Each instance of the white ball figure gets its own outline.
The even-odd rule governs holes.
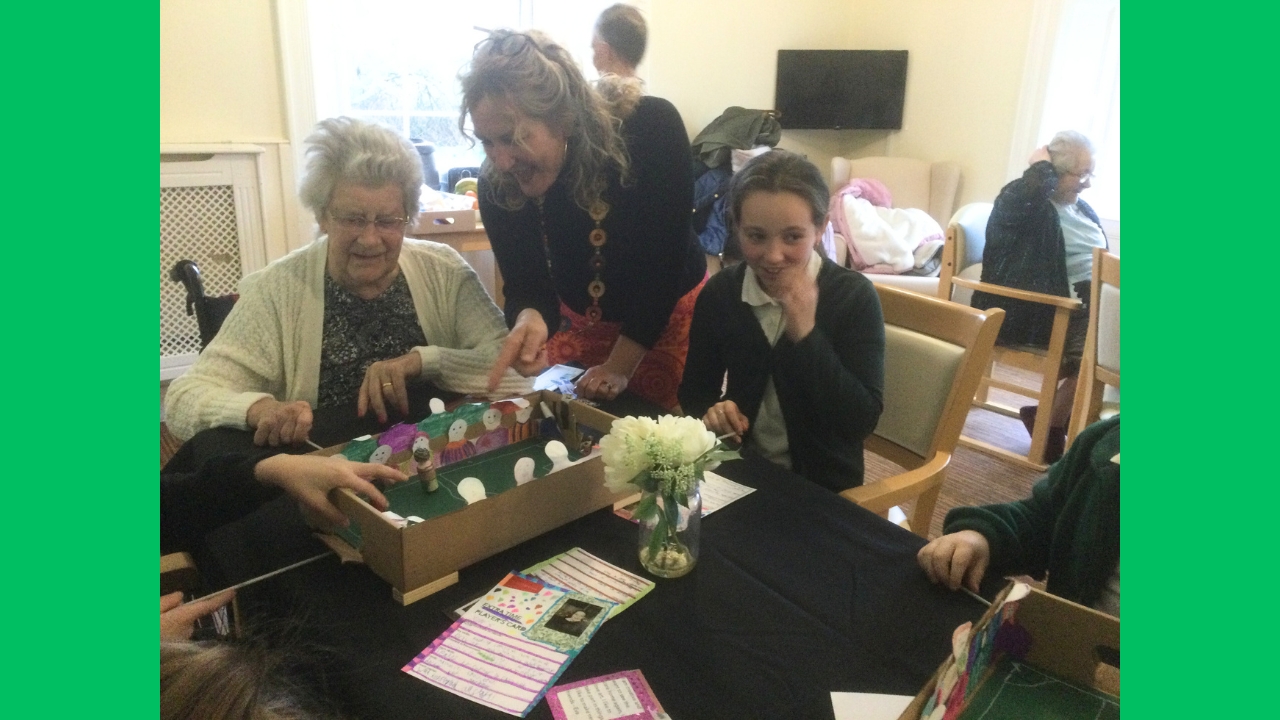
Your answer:
[[[528,457],[523,457],[516,461],[514,468],[514,475],[517,485],[522,485],[527,483],[534,479],[535,463],[533,459]]]
[[[486,499],[487,495],[484,485],[478,478],[472,477],[468,477],[459,482],[457,488],[460,495],[470,504]]]
[[[565,445],[561,442],[557,440],[551,440],[544,446],[544,452],[548,458],[552,461],[553,465],[552,471],[555,472],[563,469],[571,464],[568,458],[568,451]]]
[[[391,458],[393,452],[391,447],[387,445],[379,445],[373,452],[370,457],[368,462],[372,464],[387,464]]]
[[[439,398],[431,398],[429,402],[429,408],[432,414],[437,414],[445,412],[445,403]]]

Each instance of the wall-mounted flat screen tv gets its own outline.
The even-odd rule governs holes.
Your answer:
[[[778,50],[775,104],[782,129],[901,129],[904,103],[908,52],[876,50]]]

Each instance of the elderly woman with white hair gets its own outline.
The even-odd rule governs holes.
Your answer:
[[[1030,166],[1021,177],[1002,188],[988,221],[981,281],[1023,290],[1089,301],[1093,248],[1109,246],[1096,212],[1078,195],[1090,186],[1094,169],[1093,146],[1085,136],[1072,130],[1057,133],[1047,146],[1039,148],[1031,155]],[[1061,457],[1065,448],[1065,434],[1087,329],[1088,307],[1084,307],[1070,317],[1064,354],[1063,381],[1052,411],[1046,461],[1051,463]],[[998,340],[1000,344],[1047,346],[1053,321],[1053,307],[975,292],[971,305],[978,308],[1002,307],[1007,313]],[[1038,410],[1036,406],[1022,407],[1021,415],[1029,433]]]
[[[356,404],[360,417],[372,410],[385,423],[390,407],[408,413],[408,383],[426,380],[445,390],[466,393],[487,391],[488,373],[507,334],[503,316],[463,258],[446,245],[404,238],[406,227],[417,216],[422,177],[421,161],[411,144],[388,129],[347,117],[322,121],[309,139],[307,171],[300,197],[318,220],[321,237],[242,280],[239,299],[217,335],[188,372],[173,382],[166,396],[166,423],[182,439],[206,428],[225,426],[253,430],[256,445],[288,445],[306,440],[313,421],[312,409]],[[502,378],[498,392],[513,394],[529,391],[529,382],[511,371]]]

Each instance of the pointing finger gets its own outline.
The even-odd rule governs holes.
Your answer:
[[[515,360],[521,349],[521,339],[513,332],[507,338],[490,372],[488,380],[488,389],[491,393],[498,387],[504,374]]]

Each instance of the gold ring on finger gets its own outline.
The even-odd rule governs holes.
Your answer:
[[[393,383],[389,382],[385,382],[383,383],[382,384],[382,388],[386,388],[393,387]]]

